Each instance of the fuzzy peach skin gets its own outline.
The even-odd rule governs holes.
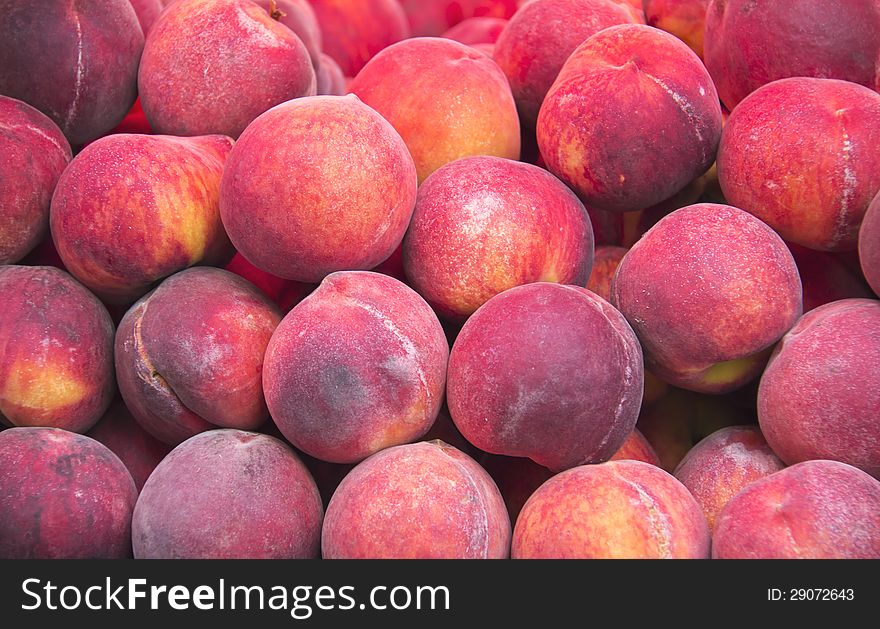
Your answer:
[[[611,287],[614,276],[620,263],[628,251],[628,248],[604,245],[596,248],[591,275],[586,287],[607,301],[611,300]]]
[[[871,291],[862,279],[848,268],[846,264],[831,253],[817,251],[793,244],[788,243],[800,274],[803,286],[803,304],[805,313],[825,304],[849,298],[873,298]]]
[[[52,120],[24,102],[0,95],[0,152],[3,156],[0,173],[0,265],[19,262],[48,235],[48,221],[51,198],[60,175],[71,159],[71,149],[62,132]]]
[[[56,428],[14,428],[0,432],[0,559],[123,559],[131,556],[131,517],[138,491],[130,474],[118,457],[103,445],[88,437]]]
[[[638,429],[634,429],[623,445],[610,459],[612,461],[633,460],[642,462],[661,467],[661,463],[659,457],[651,445],[642,433]]]
[[[367,2],[360,0],[309,0],[319,23],[323,44],[323,51],[338,63],[345,76],[355,76],[366,63],[376,54],[385,48],[410,36],[410,29],[404,12],[397,0],[371,0]]]
[[[607,460],[621,447],[635,426],[643,393],[642,352],[634,333],[621,314],[605,301],[584,288],[546,283],[536,283],[513,288],[491,299],[466,322],[453,347],[449,363],[447,399],[452,418],[463,435],[480,449],[495,454],[527,457],[554,471]]]
[[[145,37],[154,23],[164,9],[164,5],[162,0],[128,0],[134,9],[143,33]]]
[[[37,4],[12,0],[0,0],[0,94],[24,101],[48,116],[59,126],[71,144],[77,146],[101,136],[115,127],[130,109],[136,98],[138,66],[144,44],[144,37],[135,11],[128,0],[91,0],[87,2],[72,2],[68,0],[45,0]]]
[[[193,437],[178,446],[162,461],[147,481],[135,506],[132,524],[132,541],[135,559],[303,559],[318,557],[323,509],[319,492],[308,470],[292,449],[281,441],[266,435],[236,430],[214,430]]]
[[[317,71],[317,95],[326,95],[341,96],[347,94],[347,80],[338,64],[330,57],[323,53],[320,56],[321,61]]]
[[[253,0],[256,4],[268,12],[271,17],[291,30],[302,42],[308,52],[316,72],[320,69],[323,43],[320,26],[313,8],[308,0]]]
[[[141,427],[121,400],[115,401],[98,423],[89,430],[87,436],[103,444],[119,457],[130,473],[138,490],[142,489],[147,479],[159,463],[171,450],[170,446],[158,440]]]
[[[714,559],[880,559],[880,482],[856,468],[834,461],[815,460],[798,464],[752,483],[734,497],[720,513],[714,532],[712,553]]]
[[[725,105],[732,110],[749,94],[765,84],[788,77],[813,77],[845,80],[873,88],[880,88],[880,39],[876,36],[880,27],[880,0],[836,0],[831,7],[826,0],[791,0],[785,3],[774,0],[713,0],[708,6],[705,24],[705,61]]]
[[[553,472],[529,459],[520,457],[511,457],[488,454],[484,453],[478,460],[497,485],[506,505],[511,522],[515,524],[524,505],[536,490],[548,480],[554,476]]]
[[[220,207],[223,223],[236,249],[258,268],[283,278],[304,282],[318,282],[334,271],[371,269],[387,259],[401,243],[413,211],[418,185],[415,166],[403,140],[388,122],[355,96],[325,96],[292,100],[276,107],[259,117],[244,133],[231,152],[223,174]]]
[[[704,33],[707,10],[711,0],[643,0],[643,6],[648,25],[661,29],[674,35],[686,43],[696,54],[702,58],[704,53]]]
[[[862,272],[875,294],[880,295],[880,190],[878,192],[865,215],[860,231],[858,247],[859,258]]]
[[[568,188],[545,170],[532,165],[494,157],[482,156],[458,160],[435,171],[420,187],[412,220],[404,240],[403,261],[408,281],[443,317],[464,320],[492,297],[512,287],[538,281],[585,286],[590,275],[593,255],[593,235],[587,210]]]
[[[30,267],[7,265],[0,267],[0,407],[0,418],[14,426],[50,426],[83,433],[97,422],[109,405],[115,390],[113,372],[113,324],[106,309],[96,297],[66,273],[53,267]]]
[[[655,225],[630,249],[618,268],[612,287],[612,303],[621,311],[633,327],[644,348],[647,368],[660,378],[676,386],[706,393],[723,393],[741,387],[760,373],[772,347],[795,323],[802,313],[802,289],[797,267],[784,242],[768,226],[746,212],[727,205],[698,204],[675,211]]]
[[[868,206],[880,187],[880,94],[861,86],[837,80],[808,78],[789,78],[766,85],[750,95],[732,114],[725,128],[718,156],[719,184],[730,203],[752,213],[766,222],[787,240],[816,250],[843,251],[856,249],[859,228]]]
[[[510,523],[503,499],[490,475],[471,458],[440,440],[399,446],[382,451],[359,464],[342,482],[330,501],[323,526],[322,549],[324,559],[378,558],[383,559],[503,559],[508,557],[510,545]]]
[[[511,557],[517,559],[698,559],[708,558],[710,553],[710,533],[705,519],[698,505],[684,486],[666,472],[652,465],[637,461],[615,461],[597,465],[581,466],[556,475],[539,488],[526,503],[516,523],[513,535]]]
[[[716,518],[726,504],[745,487],[758,480],[785,468],[785,464],[774,454],[757,426],[737,426],[722,429],[705,438],[688,453],[675,470],[674,475],[692,494],[706,516],[710,529],[714,529]]]
[[[221,134],[236,138],[256,117],[276,105],[294,98],[316,95],[316,76],[309,53],[302,41],[288,28],[271,17],[269,12],[249,0],[181,0],[168,8],[154,25],[146,42],[138,74],[138,89],[143,108],[150,125],[157,133],[182,136]]]
[[[264,353],[271,337],[281,318],[278,308],[253,285],[232,273],[209,267],[195,267],[171,276],[129,310],[120,323],[115,342],[116,374],[122,396],[134,416],[148,432],[165,443],[175,445],[195,434],[218,426],[226,428],[256,429],[269,417],[262,391],[262,376]]]
[[[206,136],[191,138],[122,134],[102,138],[79,153],[62,175],[56,188],[50,212],[51,233],[61,259],[72,274],[105,301],[118,304],[130,303],[144,294],[160,279],[195,264],[223,263],[234,254],[221,222],[219,209],[220,177],[232,141],[226,136]]]
[[[571,53],[589,37],[610,26],[635,23],[629,8],[612,0],[535,0],[525,5],[513,16],[496,43],[492,56],[507,76],[524,127],[531,130],[535,128],[541,104]]]
[[[494,44],[507,24],[508,20],[496,17],[476,17],[467,19],[452,27],[441,35],[441,37],[455,40],[466,45],[473,46],[480,44]]]
[[[348,89],[389,121],[401,135],[414,158],[420,182],[437,169],[460,158],[479,155],[488,155],[517,160],[520,156],[520,128],[515,104],[507,80],[498,66],[481,52],[452,40],[440,38],[414,38],[391,46],[374,57],[352,81]]]
[[[722,114],[715,87],[697,55],[678,38],[657,29],[639,24],[609,27],[586,40],[568,58],[541,106],[537,127],[538,146],[549,170],[571,186],[588,207],[616,211],[638,211],[670,198],[709,169],[714,162],[722,128]]]
[[[424,300],[405,284],[382,274],[366,272],[342,272],[329,275],[318,288],[283,319],[266,349],[263,384],[270,414],[282,433],[297,448],[317,458],[336,463],[355,463],[382,449],[418,439],[430,429],[442,405],[449,349],[439,321]]]
[[[487,17],[509,19],[518,9],[518,0],[399,0],[399,4],[403,7],[414,37],[433,36],[439,36],[446,31],[464,21],[473,18],[483,18]]]
[[[759,421],[769,444],[788,465],[816,458],[836,460],[853,465],[880,479],[880,424],[878,418],[880,397],[880,300],[848,299],[822,306],[805,315],[780,343],[761,380],[758,399]]]

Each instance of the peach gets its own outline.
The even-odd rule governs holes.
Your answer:
[[[269,12],[249,0],[181,0],[165,10],[154,25],[146,42],[138,74],[138,88],[143,108],[150,125],[157,133],[182,136],[221,134],[236,138],[255,118],[275,105],[302,96],[310,96],[316,94],[316,76],[309,53],[302,41],[294,32],[271,17]]]
[[[442,34],[443,38],[451,39],[470,46],[481,44],[494,44],[507,24],[508,20],[496,17],[474,17],[467,19],[452,27]]]
[[[403,140],[388,122],[354,96],[325,96],[291,100],[260,116],[244,133],[231,152],[223,174],[220,208],[224,226],[238,251],[257,267],[282,278],[305,282],[320,282],[328,273],[344,270],[368,270],[386,260],[401,243],[413,211],[418,186],[415,166]]]
[[[0,95],[0,152],[4,157],[0,170],[0,179],[3,183],[0,193],[0,265],[19,262],[47,236],[50,201],[59,177],[71,158],[71,149],[62,132],[52,120],[24,102]]]
[[[0,559],[121,559],[131,556],[131,521],[137,490],[131,476],[123,464],[109,449],[91,438],[56,428],[13,428],[0,433]]]
[[[105,307],[86,289],[63,271],[50,267],[28,267],[7,265],[0,267],[0,365],[0,416],[13,426],[44,426],[61,428],[76,432],[84,432],[97,422],[110,404],[115,390],[113,372],[113,324]]]
[[[45,0],[37,6],[30,2],[5,2],[0,13],[0,94],[21,100],[41,111],[57,124],[73,146],[80,145],[103,135],[119,123],[136,99],[138,66],[144,44],[144,36],[134,9],[128,0],[105,0],[89,2],[70,2],[66,0]]]
[[[317,290],[295,307],[277,328],[266,350],[263,384],[270,414],[283,434],[297,448],[317,458],[334,463],[355,463],[382,449],[420,439],[431,427],[442,405],[449,348],[437,318],[423,299],[403,283],[381,274],[365,272],[342,272],[329,275]]]
[[[420,182],[440,167],[463,157],[485,155],[514,159],[520,158],[520,127],[515,104],[506,78],[496,64],[482,53],[452,40],[439,38],[414,38],[391,46],[374,57],[353,80],[348,89],[389,121],[401,135],[414,158]]]
[[[96,425],[89,430],[87,436],[103,444],[118,456],[130,473],[139,492],[147,479],[162,459],[171,451],[171,447],[155,438],[141,427],[121,400],[115,402]]]
[[[404,11],[397,0],[371,0],[367,2],[360,0],[309,0],[319,23],[323,44],[323,51],[338,63],[345,76],[355,76],[366,63],[377,53],[390,45],[410,37],[410,31]]]
[[[879,89],[877,81],[880,76],[880,3],[876,0],[837,0],[831,9],[825,0],[793,0],[786,2],[771,0],[716,0],[709,6],[705,21],[705,61],[725,105],[732,110],[747,96],[761,86],[783,78],[804,77],[839,79]],[[821,132],[812,131],[810,136],[821,137]]]
[[[270,17],[287,27],[300,39],[307,50],[311,59],[313,67],[318,71],[322,62],[322,50],[323,44],[320,27],[315,12],[308,0],[254,0],[256,4],[269,12]]]
[[[588,207],[614,211],[635,211],[654,205],[675,195],[712,166],[721,135],[722,115],[716,91],[707,71],[695,53],[676,37],[654,28],[638,24],[609,27],[586,40],[568,58],[541,106],[537,126],[538,145],[549,170],[573,188]]]
[[[211,431],[194,436],[175,448],[159,465],[147,481],[137,501],[132,519],[132,541],[135,558],[168,559],[292,559],[317,557],[320,545],[320,534],[323,510],[319,493],[314,481],[303,463],[290,447],[275,438],[255,433],[227,429]]]
[[[573,193],[555,177],[539,167],[496,157],[482,156],[458,160],[435,171],[420,187],[413,218],[404,240],[404,268],[410,284],[445,318],[464,320],[492,297],[512,287],[539,281],[586,286],[592,266],[593,237],[588,212]]]
[[[323,556],[327,559],[377,558],[386,559],[420,558],[503,559],[509,555],[510,523],[502,497],[488,473],[471,458],[443,442],[435,441],[393,447],[374,455],[357,466],[342,482],[330,501],[323,526],[322,543]]]
[[[323,53],[320,56],[321,61],[317,71],[317,95],[328,95],[341,96],[347,94],[347,81],[338,64],[330,57]]]
[[[644,348],[647,369],[672,385],[701,392],[724,393],[745,385],[760,373],[772,347],[795,323],[802,313],[800,278],[794,260],[784,242],[768,226],[744,211],[727,205],[697,204],[673,212],[655,225],[630,249],[618,268],[612,288],[612,301],[633,327]]]
[[[696,501],[676,479],[657,467],[638,461],[615,461],[597,465],[581,466],[556,475],[539,488],[526,503],[516,523],[513,535],[511,556],[515,559],[665,559],[707,559],[710,553],[710,535],[706,521]]]
[[[120,323],[115,342],[116,373],[121,394],[132,414],[147,431],[165,443],[175,445],[197,433],[219,426],[225,428],[256,429],[268,418],[261,377],[265,350],[281,316],[276,306],[250,283],[227,271],[206,267],[194,267],[180,272],[164,281],[159,287],[132,306]]]
[[[528,3],[513,16],[496,43],[492,56],[507,76],[524,127],[533,131],[543,101],[569,56],[589,37],[610,26],[635,23],[629,8],[612,0],[535,0]]]
[[[832,254],[813,250],[789,243],[789,247],[799,270],[803,286],[803,304],[805,313],[825,304],[849,298],[872,298],[871,292],[862,280],[846,266],[846,264]]]
[[[732,114],[725,128],[718,156],[718,170],[721,187],[730,203],[752,213],[766,222],[787,240],[814,249],[829,251],[842,251],[856,249],[860,224],[874,195],[880,187],[880,94],[854,84],[830,79],[789,78],[766,85],[749,96]]]
[[[535,491],[548,480],[554,476],[553,472],[529,459],[520,457],[511,457],[488,454],[483,454],[479,461],[494,480],[505,502],[511,522],[515,523],[524,505]]]
[[[623,445],[610,459],[611,461],[626,460],[630,460],[639,461],[661,467],[661,463],[659,457],[651,445],[642,433],[638,429],[634,429]]]
[[[417,37],[430,36],[439,36],[446,31],[467,19],[487,17],[509,19],[518,9],[518,0],[399,0],[399,4],[403,7],[412,31],[412,35]]]
[[[587,288],[607,301],[611,300],[611,284],[617,269],[627,252],[628,248],[605,245],[596,248],[591,275],[587,284]]]
[[[880,559],[880,482],[859,470],[839,462],[817,460],[798,464],[754,482],[741,491],[727,504],[718,517],[713,540],[713,559]]]
[[[859,258],[862,272],[875,294],[880,295],[880,192],[879,190],[865,215],[860,231],[858,247]]]
[[[707,9],[711,0],[644,0],[643,6],[648,25],[661,29],[674,35],[686,43],[696,54],[702,58],[704,53],[704,33]]]
[[[158,18],[165,6],[162,0],[128,0],[134,9],[143,34],[146,36],[153,24]]]
[[[106,137],[88,146],[76,156],[59,180],[50,211],[50,226],[54,242],[64,263],[73,275],[105,301],[120,304],[130,303],[144,294],[158,281],[180,270],[196,264],[224,263],[233,253],[221,222],[219,209],[220,177],[232,141],[226,136],[205,136],[193,138],[123,134]]]
[[[716,520],[723,507],[737,494],[751,483],[786,468],[784,464],[773,452],[758,428],[754,426],[736,426],[722,429],[710,435],[700,442],[688,453],[675,470],[674,475],[692,494],[706,516],[710,529],[714,529]]]
[[[463,436],[480,449],[495,454],[527,457],[555,472],[581,464],[605,461],[621,447],[635,426],[643,391],[642,353],[636,338],[623,316],[604,300],[584,288],[547,283],[536,283],[513,288],[491,299],[466,322],[453,347],[449,362],[447,400],[452,417]]]
[[[877,419],[880,406],[880,334],[880,300],[846,299],[820,307],[805,315],[783,339],[773,356],[761,380],[758,399],[759,421],[768,442],[779,457],[788,464],[814,459],[838,460],[859,468],[880,479],[880,424]]]

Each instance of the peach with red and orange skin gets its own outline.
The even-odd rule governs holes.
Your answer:
[[[872,293],[863,280],[854,273],[839,259],[832,254],[813,250],[791,243],[787,243],[798,267],[803,286],[803,304],[805,313],[825,304],[849,298],[873,298]]]
[[[146,483],[135,506],[132,523],[132,541],[135,558],[166,559],[305,559],[318,557],[323,509],[319,492],[307,468],[291,448],[277,439],[263,434],[226,429],[214,430],[194,436],[177,447],[161,462]]]
[[[642,0],[611,0],[628,9],[633,17],[634,23],[646,24],[646,18]]]
[[[700,559],[709,557],[711,540],[708,527],[699,505],[680,482],[658,467],[638,461],[614,461],[597,465],[581,466],[556,475],[539,488],[526,503],[516,523],[513,535],[511,556],[515,559]]]
[[[145,429],[163,442],[174,445],[195,434],[216,427],[250,429],[258,428],[268,417],[261,379],[265,349],[281,318],[278,308],[253,285],[233,273],[209,267],[197,267],[180,272],[165,280],[159,287],[132,306],[120,324],[115,343],[116,372],[120,390],[128,408]]]
[[[880,407],[880,334],[880,301],[869,299],[847,299],[822,306],[806,314],[779,344],[761,380],[758,398],[758,411],[761,427],[772,448],[782,460],[789,464],[815,459],[837,460],[852,465],[880,479],[880,425],[877,412]]]
[[[321,61],[316,72],[317,78],[317,95],[325,95],[342,96],[347,93],[348,82],[337,62],[323,52],[320,56]]]
[[[254,0],[256,4],[268,12],[271,17],[292,31],[302,42],[309,54],[314,68],[317,74],[322,62],[322,50],[323,44],[320,27],[315,12],[308,0]]]
[[[372,0],[368,3],[361,0],[309,0],[319,24],[323,46],[323,51],[337,62],[345,76],[355,76],[366,63],[381,50],[410,36],[410,29],[404,12],[397,0]]]
[[[482,156],[458,160],[435,171],[420,187],[412,220],[404,241],[404,267],[409,282],[442,317],[463,321],[492,297],[510,288],[533,282],[549,282],[585,286],[589,278],[593,260],[593,235],[587,211],[575,195],[555,177],[539,167],[496,157]]]
[[[861,269],[864,276],[874,293],[880,296],[880,190],[875,197],[866,213],[860,230],[858,248],[858,255]]]
[[[769,224],[787,240],[814,249],[826,251],[843,251],[856,249],[859,227],[869,205],[880,186],[880,94],[861,86],[837,80],[798,77],[778,81],[765,86],[753,93],[736,108],[725,128],[718,155],[718,170],[721,187],[730,203],[752,213]]]
[[[4,156],[0,171],[0,180],[3,184],[0,194],[0,264],[13,264],[21,260],[48,235],[48,221],[51,198],[60,175],[71,159],[71,149],[64,135],[51,119],[22,101],[0,95],[0,153]]]
[[[454,40],[466,45],[473,46],[481,44],[495,44],[502,31],[508,23],[507,19],[495,17],[475,17],[467,19],[452,27],[442,34],[441,37]]]
[[[534,0],[521,8],[510,20],[495,45],[493,57],[508,78],[523,126],[534,130],[543,100],[571,53],[587,39],[601,30],[615,25],[636,23],[629,8],[610,0]]]
[[[382,451],[359,464],[340,484],[327,509],[322,536],[323,558],[328,559],[381,558],[392,559],[503,559],[508,557],[510,545],[510,522],[501,494],[489,474],[472,459],[453,447],[439,440],[399,446]]]
[[[774,454],[757,426],[736,426],[722,429],[707,437],[691,449],[675,470],[674,475],[692,494],[706,516],[710,529],[714,529],[718,514],[731,499],[749,484],[785,468],[785,464]]]
[[[350,90],[389,121],[403,138],[414,159],[420,183],[440,167],[463,157],[486,155],[517,160],[520,156],[520,128],[514,100],[506,78],[498,66],[482,53],[456,41],[440,38],[415,38],[398,43],[384,50],[371,60],[349,85]]]
[[[0,365],[0,416],[14,426],[50,426],[83,433],[98,421],[109,405],[114,394],[113,357],[113,325],[107,310],[95,296],[66,273],[53,267],[30,267],[7,265],[0,267]]]
[[[713,539],[712,556],[716,559],[879,559],[880,553],[880,482],[858,469],[839,462],[823,460],[814,460],[798,464],[755,481],[742,490],[726,505],[717,518]]]
[[[629,251],[618,268],[612,287],[612,302],[624,314],[639,337],[645,351],[646,368],[669,384],[705,393],[725,393],[745,385],[760,373],[774,345],[795,323],[802,313],[801,281],[791,253],[776,233],[755,217],[730,205],[698,204],[673,212],[648,231]]]
[[[451,28],[468,19],[486,17],[508,19],[518,10],[518,0],[398,0],[403,8],[414,37],[433,37],[440,36]]]
[[[686,43],[698,56],[703,57],[704,47],[704,32],[707,10],[710,0],[644,0],[643,6],[646,19],[648,25],[661,29],[674,35]]]
[[[120,134],[103,138],[91,144],[76,156],[59,180],[50,209],[50,228],[58,253],[71,274],[109,304],[127,304],[142,296],[159,280],[191,265],[225,263],[234,253],[221,223],[219,208],[220,178],[232,141],[224,136],[182,137]]]
[[[409,287],[391,277],[371,272],[342,272],[329,275],[317,290],[295,307],[277,328],[266,350],[263,384],[270,414],[283,434],[294,446],[314,457],[333,463],[355,463],[382,449],[420,439],[431,427],[442,405],[449,349],[441,325],[427,303]]]
[[[168,8],[154,25],[146,42],[138,74],[138,89],[143,109],[151,126],[157,133],[181,136],[221,134],[236,138],[258,116],[272,107],[288,100],[316,94],[316,76],[309,53],[302,41],[294,32],[271,17],[267,11],[249,0],[182,0]]]
[[[634,333],[621,314],[595,294],[583,288],[547,283],[535,283],[513,288],[492,298],[466,321],[452,349],[448,371],[447,400],[453,420],[467,440],[488,453],[527,457],[554,471],[607,460],[623,445],[636,423],[643,392],[642,352]]]
[[[220,209],[224,225],[237,250],[258,268],[283,278],[304,282],[318,282],[334,271],[371,269],[390,257],[402,241],[415,204],[418,183],[414,162],[402,138],[384,118],[351,94],[344,97],[325,96],[293,100],[276,107],[259,117],[243,134],[229,156],[222,178]]]
[[[592,271],[586,287],[607,301],[611,300],[611,287],[614,276],[620,263],[628,251],[626,247],[621,247],[605,245],[596,247]]]
[[[588,207],[614,211],[635,211],[654,205],[675,195],[712,166],[721,136],[722,116],[714,84],[698,56],[680,40],[656,28],[640,25],[623,25],[604,29],[581,44],[568,58],[541,106],[537,126],[538,144],[548,169],[574,189]]]
[[[64,0],[47,0],[36,5],[30,2],[6,2],[0,16],[0,94],[24,101],[48,116],[61,128],[71,145],[78,146],[105,134],[121,121],[136,99],[138,66],[144,44],[144,37],[135,11],[128,0],[105,0],[101,2],[72,2]]]
[[[56,428],[13,428],[0,432],[0,524],[0,556],[4,559],[122,559],[131,557],[131,518],[137,495],[135,484],[123,463],[107,447],[88,437]]]
[[[141,427],[121,400],[117,400],[111,406],[98,423],[85,434],[103,444],[118,456],[130,473],[139,492],[147,479],[159,463],[171,450],[170,446],[158,440]]]
[[[829,19],[827,0],[793,0],[789,2],[742,0],[716,0],[708,7],[705,22],[705,42],[704,59],[725,105],[732,110],[751,93],[764,85],[780,79],[792,77],[819,77],[844,80],[873,88],[879,88],[880,66],[880,4],[874,0],[840,0],[834,3],[833,19]]]
[[[613,461],[624,460],[633,460],[642,462],[661,467],[661,463],[658,455],[643,434],[636,427],[623,445],[609,460]]]

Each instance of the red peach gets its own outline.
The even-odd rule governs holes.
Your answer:
[[[643,6],[648,25],[656,27],[670,33],[683,40],[698,56],[703,57],[704,49],[704,32],[707,10],[710,0],[644,0]]]
[[[347,80],[338,64],[330,57],[323,53],[320,56],[321,61],[317,71],[317,95],[330,95],[341,96],[347,94]]]
[[[496,483],[506,505],[511,522],[515,523],[524,505],[540,486],[554,476],[553,472],[529,459],[520,457],[511,457],[488,454],[483,454],[479,461]]]
[[[302,42],[308,52],[316,72],[320,69],[323,44],[320,27],[315,12],[308,0],[254,0],[255,3],[267,11],[271,17],[291,30]]]
[[[862,280],[855,274],[839,259],[832,254],[813,250],[789,243],[788,244],[798,268],[803,286],[803,304],[805,313],[825,304],[849,298],[872,298],[871,292]]]
[[[471,46],[479,44],[494,44],[507,24],[508,20],[496,17],[475,17],[466,19],[445,32],[440,36]]]
[[[659,457],[649,442],[638,429],[634,429],[624,444],[610,459],[611,461],[626,460],[633,460],[642,462],[661,467],[661,463]]]
[[[412,35],[416,37],[431,36],[439,36],[447,30],[468,19],[487,17],[509,19],[517,10],[518,0],[399,0],[399,4],[403,7],[412,31]]]
[[[587,284],[587,288],[607,301],[611,300],[611,289],[612,281],[619,265],[628,251],[628,248],[612,246],[601,246],[596,248],[591,275]]]
[[[164,5],[162,0],[128,0],[134,9],[143,33],[145,37],[154,23],[164,9]]]
[[[858,249],[860,263],[862,272],[876,295],[880,296],[880,190],[878,192],[865,215],[860,231]]]

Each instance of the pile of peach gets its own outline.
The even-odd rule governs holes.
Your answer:
[[[90,0],[0,1],[0,558],[128,557],[147,558],[880,558],[880,0],[810,0]]]

